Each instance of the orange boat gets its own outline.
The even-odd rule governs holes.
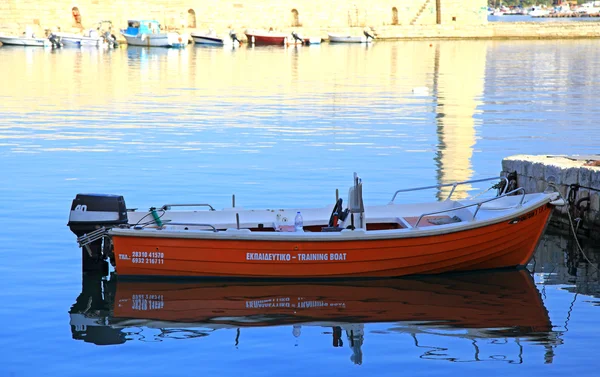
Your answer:
[[[152,208],[147,212],[127,211],[122,196],[78,195],[72,205],[69,223],[91,260],[109,258],[120,276],[157,276],[247,278],[309,278],[386,277],[520,266],[527,265],[548,222],[554,205],[563,204],[557,192],[526,194],[521,188],[508,192],[501,190],[496,197],[484,199],[453,200],[452,195],[457,185],[485,181],[489,179],[455,183],[447,199],[439,202],[408,204],[398,204],[393,201],[399,193],[442,186],[397,190],[389,204],[364,206],[362,196],[362,182],[355,174],[353,186],[349,190],[347,208],[340,197],[333,207],[253,210],[232,207],[218,211],[206,204],[167,204],[158,209]],[[175,206],[207,206],[208,211],[187,210],[173,211]],[[88,247],[104,241],[99,252]],[[296,227],[293,218],[301,214],[301,224]],[[502,187],[509,187],[505,178]]]

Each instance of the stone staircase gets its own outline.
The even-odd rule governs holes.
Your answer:
[[[411,20],[410,25],[415,25],[418,20],[425,10],[429,4],[431,0],[425,0],[424,4],[422,5],[417,13],[413,19]]]

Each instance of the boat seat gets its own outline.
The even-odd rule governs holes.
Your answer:
[[[422,218],[419,224],[419,227],[426,227],[431,226],[442,225],[459,222],[462,220],[456,216],[451,217],[447,215],[429,215],[431,216],[426,216]],[[413,216],[409,217],[405,217],[403,218],[410,226],[414,228],[416,224],[419,219],[419,216]]]
[[[246,228],[236,229],[238,228],[227,228],[226,231],[228,233],[251,233],[251,230]]]

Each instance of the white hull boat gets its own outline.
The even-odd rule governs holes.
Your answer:
[[[188,42],[188,37],[175,32],[162,32],[159,22],[154,20],[128,20],[128,29],[122,29],[121,33],[129,45],[147,47],[168,47],[179,48],[187,46]]]
[[[364,35],[362,36],[355,36],[340,34],[334,34],[330,33],[328,34],[329,38],[329,42],[332,43],[369,43],[373,42],[373,38],[369,36]]]
[[[97,36],[85,36],[77,34],[71,33],[67,33],[59,32],[55,34],[60,38],[65,46],[90,47],[100,47],[104,45],[104,38]]]
[[[191,32],[190,35],[193,40],[195,44],[203,45],[222,46],[239,46],[240,42],[237,37],[234,31],[230,31],[228,37],[223,37],[218,35],[214,30],[210,29],[207,33],[197,32]]]
[[[126,40],[128,45],[136,46],[149,47],[184,47],[187,43],[180,34],[176,33],[145,34],[143,33],[136,35],[132,35],[121,32],[121,33]]]
[[[20,36],[16,36],[0,35],[0,42],[4,45],[24,46],[43,47],[51,47],[52,43],[46,38],[41,38]]]

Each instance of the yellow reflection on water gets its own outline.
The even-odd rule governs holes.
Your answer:
[[[450,43],[441,43],[436,46],[437,110],[437,120],[439,143],[437,153],[438,173],[439,185],[468,180],[472,178],[473,171],[471,161],[473,154],[473,148],[476,142],[476,122],[474,117],[483,95],[486,58],[486,50],[484,46],[462,41],[457,41]],[[456,189],[452,197],[458,199],[467,197],[472,185],[460,185]],[[444,199],[450,194],[451,186],[440,189],[438,199]]]
[[[415,41],[378,43],[371,45],[335,45],[280,47],[205,48],[190,46],[184,50],[155,48],[123,47],[116,50],[78,49],[55,50],[26,48],[0,50],[0,70],[7,72],[0,90],[4,103],[5,121],[0,121],[0,139],[10,139],[16,143],[34,140],[69,141],[73,143],[39,148],[48,151],[96,151],[111,150],[119,145],[136,146],[151,145],[183,150],[224,149],[233,146],[228,142],[205,141],[194,134],[206,130],[237,128],[257,139],[239,149],[256,155],[276,144],[291,141],[342,153],[354,148],[362,148],[375,155],[397,155],[403,153],[435,153],[439,184],[469,179],[472,175],[471,160],[476,139],[474,118],[483,90],[487,42],[432,42]],[[189,141],[168,143],[131,136],[132,131],[145,129],[170,130],[170,135],[191,136]],[[415,135],[413,125],[431,124],[432,112],[437,113],[438,146],[427,145],[428,134]],[[86,139],[111,143],[83,147],[77,142]],[[463,198],[470,187],[462,187],[455,195]],[[338,136],[335,142],[323,136],[332,134]],[[426,88],[422,94],[416,95],[415,88]],[[447,189],[438,194],[443,197]]]

